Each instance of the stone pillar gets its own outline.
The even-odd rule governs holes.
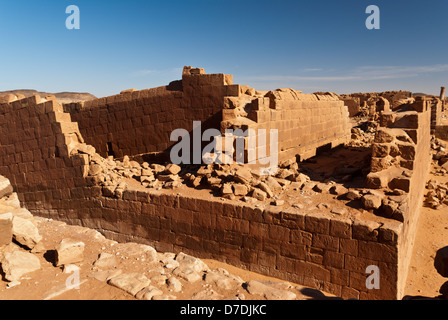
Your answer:
[[[442,86],[441,89],[440,95],[440,99],[442,102],[442,112],[446,111],[445,110],[445,87]]]

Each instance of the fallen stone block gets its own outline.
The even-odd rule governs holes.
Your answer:
[[[24,208],[18,208],[16,209],[11,211],[14,217],[18,217],[29,220],[33,221],[34,219],[34,218],[30,211]]]
[[[0,202],[1,205],[10,206],[10,207],[19,208],[21,207],[20,201],[19,201],[17,193],[16,194],[15,192],[10,195],[1,199]]]
[[[346,198],[349,200],[357,200],[361,198],[361,193],[360,195],[359,191],[355,190],[349,190],[346,195]]]
[[[337,195],[343,195],[347,193],[348,191],[348,189],[341,185],[331,186],[330,191],[331,193]]]
[[[223,184],[222,189],[221,188],[222,195],[230,194],[234,194],[233,193],[232,185],[228,183],[224,183],[226,184]]]
[[[222,289],[229,290],[237,288],[241,286],[244,281],[241,278],[230,275],[226,270],[220,268],[216,270],[212,271],[206,273],[204,278],[205,282],[210,283],[211,283]]]
[[[175,277],[169,277],[166,282],[168,286],[168,289],[172,290],[174,292],[181,292],[183,287],[181,282]]]
[[[269,188],[274,192],[279,192],[282,188],[282,187],[277,179],[273,178],[272,176],[268,176],[266,179],[266,183]],[[283,178],[278,179],[281,180],[286,181],[290,182],[290,181]]]
[[[179,165],[173,164],[169,164],[165,167],[165,171],[167,174],[171,174],[175,175],[177,174],[181,171],[181,167]]]
[[[89,275],[89,277],[91,277],[97,280],[102,282],[106,282],[115,277],[123,273],[121,269],[116,269],[114,270],[107,270],[94,272],[93,274]]]
[[[0,199],[7,196],[11,195],[13,192],[13,188],[11,184],[10,183],[9,179],[6,178],[2,176],[0,176]]]
[[[257,188],[254,188],[253,192],[252,193],[252,197],[260,201],[265,201],[267,198],[267,193]]]
[[[148,286],[151,282],[146,276],[139,273],[130,273],[126,274],[122,274],[117,276],[110,279],[108,283],[111,285],[116,287],[134,296],[138,293],[144,288]]]
[[[298,296],[292,292],[275,288],[273,286],[267,285],[259,281],[252,280],[247,283],[246,289],[249,293],[262,296],[268,300],[294,300]]]
[[[240,184],[234,184],[233,187],[234,191],[234,195],[237,196],[243,196],[247,195],[249,190],[248,189],[246,185]]]
[[[150,166],[152,170],[153,168],[154,173],[156,174],[163,173],[161,172],[165,171],[165,166],[157,164],[151,164]]]
[[[252,175],[250,169],[245,167],[241,167],[237,169],[234,176],[236,181],[244,184],[248,184],[250,183],[252,179]]]
[[[152,300],[155,296],[159,296],[163,295],[163,291],[153,286],[148,286],[136,294],[136,298],[140,300]]]
[[[0,214],[0,246],[2,246],[7,245],[11,243],[13,237],[12,226],[12,221],[13,217],[11,212],[8,213]]]
[[[202,260],[192,256],[186,254],[181,252],[181,253],[177,254],[176,258],[175,259],[180,265],[180,267],[187,268],[185,267],[191,268],[195,271],[197,272],[201,272],[209,270],[209,268]]]
[[[157,261],[157,251],[152,247],[148,245],[141,244],[135,243],[129,242],[131,243],[121,243],[116,246],[116,249],[120,252],[122,252],[124,256],[131,258],[138,258],[143,261],[150,263]]]
[[[96,153],[96,149],[93,146],[85,144],[78,144],[76,147],[76,148],[78,151],[78,152],[90,155],[91,156],[92,156]]]
[[[104,252],[102,253],[101,253],[98,259],[94,262],[94,266],[95,266],[102,269],[107,269],[116,267],[118,265],[118,261],[115,255],[108,253]]]
[[[378,209],[382,204],[382,198],[376,195],[368,194],[362,197],[361,200],[364,208],[368,210],[371,209]]]
[[[266,183],[262,182],[258,184],[257,187],[261,189],[261,190],[265,192],[268,197],[271,198],[275,195],[274,194],[271,189]]]
[[[179,267],[173,270],[173,274],[183,279],[188,282],[193,283],[198,281],[202,279],[202,273],[198,272],[192,268],[186,267]]]
[[[221,300],[225,297],[213,290],[205,289],[194,294],[191,298],[191,300]]]
[[[22,217],[15,216],[12,222],[12,226],[13,236],[14,240],[32,250],[42,239],[42,237],[39,233],[38,229],[30,220],[21,218]]]
[[[14,252],[5,254],[3,259],[1,263],[3,272],[6,280],[11,281],[17,281],[24,275],[35,271],[40,269],[41,267],[39,259],[34,255],[28,252],[14,251]]]
[[[56,266],[60,266],[68,264],[73,264],[78,263],[83,261],[84,257],[84,251],[85,245],[83,242],[76,240],[67,238],[62,240],[56,247]]]
[[[320,193],[328,193],[331,187],[332,186],[324,183],[318,183],[314,186],[313,190]]]

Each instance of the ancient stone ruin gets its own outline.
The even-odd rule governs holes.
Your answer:
[[[0,175],[8,178],[17,194],[21,205],[34,215],[95,229],[109,239],[121,242],[135,242],[150,245],[162,252],[187,253],[198,257],[215,259],[235,266],[321,290],[346,299],[402,299],[418,221],[431,161],[431,133],[441,138],[446,132],[441,123],[444,97],[414,97],[408,92],[389,92],[378,94],[356,94],[341,96],[331,93],[306,94],[292,89],[258,91],[248,86],[235,84],[231,75],[206,73],[200,68],[185,67],[181,79],[165,86],[146,90],[126,90],[117,95],[81,102],[61,104],[53,96],[7,97],[0,106]],[[175,164],[169,161],[170,150],[177,143],[169,138],[174,129],[182,128],[193,134],[193,121],[200,121],[202,132],[210,128],[218,129],[224,136],[226,129],[276,129],[278,133],[278,150],[270,150],[268,138],[265,149],[278,155],[279,169],[271,175],[262,175],[256,166],[235,163]],[[368,266],[377,266],[381,272],[381,288],[369,289],[366,284]],[[0,217],[0,228],[9,223],[11,216]]]

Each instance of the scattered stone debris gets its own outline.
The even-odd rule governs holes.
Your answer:
[[[428,191],[426,195],[426,199],[425,204],[430,207],[434,209],[439,209],[444,206],[448,205],[448,199],[447,194],[448,188],[448,184],[439,182],[432,179],[427,182],[426,187]]]
[[[44,262],[46,268],[50,267],[65,273],[82,268],[83,277],[77,285],[82,286],[88,281],[99,281],[120,289],[136,299],[145,300],[174,300],[181,296],[185,298],[185,292],[191,292],[188,299],[199,300],[228,299],[245,300],[248,294],[251,299],[304,299],[299,290],[284,282],[246,281],[222,268],[211,269],[203,260],[181,252],[177,254],[170,252],[160,253],[149,245],[134,243],[119,243],[105,238],[96,231],[43,218],[34,217],[25,209],[21,208],[12,189],[8,191],[0,202],[1,211],[8,209],[12,212],[0,213],[0,260],[2,272],[7,283],[6,290],[20,286],[27,280],[38,281],[44,258],[50,252],[54,252],[53,263]],[[53,248],[45,248],[44,238],[39,229],[40,224],[55,224],[60,232],[64,228],[75,231],[74,237],[62,237]],[[62,283],[57,284],[44,294],[43,300],[53,299],[71,290],[63,279]],[[95,246],[101,249],[93,259],[84,253]],[[134,272],[135,264],[146,267],[146,272]],[[77,235],[91,236],[88,241],[79,241]],[[174,166],[170,170],[179,171]]]

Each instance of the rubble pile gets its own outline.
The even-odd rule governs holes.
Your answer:
[[[276,201],[279,195],[289,186],[298,190],[311,180],[309,176],[299,171],[297,162],[293,161],[286,162],[281,164],[275,175],[262,175],[259,168],[250,168],[246,166],[235,164],[211,164],[199,166],[189,165],[183,167],[170,163],[161,164],[144,162],[141,164],[125,156],[122,161],[115,159],[111,156],[106,159],[95,153],[90,152],[89,158],[88,175],[94,183],[103,187],[103,195],[109,197],[119,197],[126,188],[127,183],[124,178],[129,178],[139,182],[146,188],[163,189],[174,189],[184,185],[198,189],[209,189],[217,196],[233,200],[237,199],[252,203],[258,201],[272,200],[276,205],[281,204],[281,201]],[[83,153],[79,148],[77,151]]]
[[[24,275],[40,269],[41,265],[39,260],[34,254],[42,251],[42,239],[33,216],[27,209],[21,208],[19,200],[10,183],[9,179],[0,176],[0,250],[0,258],[1,268],[5,279],[9,282],[7,287],[12,287],[20,284],[19,279]],[[18,250],[20,245],[24,250]]]
[[[433,136],[431,141],[432,157],[432,158],[434,162],[434,168],[431,173],[432,173],[437,176],[442,176],[448,173],[448,157],[447,144],[443,141],[439,139],[438,139]]]
[[[378,126],[378,122],[374,121],[366,121],[351,129],[351,140],[346,144],[350,147],[370,147],[373,143]]]
[[[448,199],[447,195],[448,189],[448,184],[435,181],[435,180],[432,179],[427,182],[426,188],[430,191],[426,194],[426,199],[425,204],[430,207],[434,209],[439,209],[443,207],[444,205],[448,205]]]

